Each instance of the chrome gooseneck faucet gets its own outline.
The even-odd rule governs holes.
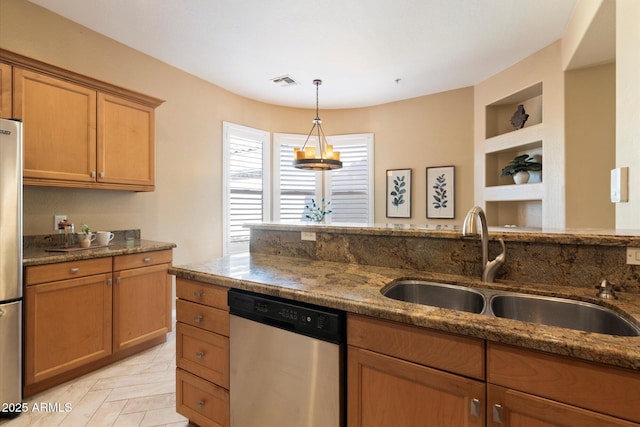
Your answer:
[[[490,262],[488,259],[488,230],[486,216],[481,207],[475,206],[466,215],[463,225],[462,233],[464,237],[478,236],[478,218],[480,222],[481,230],[480,236],[482,247],[482,268],[483,266],[482,280],[488,282],[494,282],[497,270],[504,264],[506,256],[506,248],[503,239],[499,239],[503,252]]]

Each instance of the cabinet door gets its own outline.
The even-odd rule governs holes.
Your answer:
[[[147,186],[153,186],[155,177],[154,122],[154,109],[147,106],[110,95],[98,93],[98,182],[117,184],[127,184]]]
[[[171,321],[171,278],[168,274],[169,264],[161,264],[148,267],[120,271],[114,273],[114,351],[119,351],[165,334],[170,331]]]
[[[26,307],[25,320],[25,384],[29,385],[71,370],[111,354],[112,346],[112,303],[111,274],[101,274],[26,287],[25,300]]]
[[[348,346],[348,426],[440,427],[461,426],[485,426],[484,406],[485,398],[485,384],[481,382],[429,368],[409,362],[354,347]]]
[[[13,118],[12,111],[12,67],[5,63],[0,63],[0,118]]]
[[[89,182],[95,182],[96,158],[96,91],[65,81],[15,67],[14,71],[13,112],[15,117],[24,120],[24,178]]]
[[[606,426],[615,427],[625,427],[638,426],[638,424],[622,420],[594,412],[524,393],[489,384],[487,390],[487,406],[488,420],[487,425],[491,427],[598,427]]]

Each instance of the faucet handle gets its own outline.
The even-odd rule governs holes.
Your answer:
[[[603,299],[619,299],[615,294],[614,289],[615,289],[615,285],[607,280],[608,279],[603,279],[600,284],[595,287],[598,289],[596,296]]]
[[[484,269],[482,280],[489,282],[494,282],[497,271],[504,263],[506,259],[506,247],[504,242],[502,238],[498,239],[500,243],[502,248],[502,252],[493,260],[487,263]]]

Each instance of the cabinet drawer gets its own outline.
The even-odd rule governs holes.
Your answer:
[[[204,305],[178,299],[176,302],[176,313],[177,321],[189,324],[198,328],[201,328],[228,337],[229,335],[229,316],[228,312]]]
[[[228,288],[204,283],[191,280],[178,278],[176,281],[176,296],[181,299],[190,301],[218,308],[219,309],[228,311],[228,305],[227,298]]]
[[[487,382],[531,394],[640,423],[640,372],[602,365],[537,351],[507,346],[495,343],[487,343]]]
[[[176,328],[176,350],[177,366],[225,388],[229,389],[229,338],[178,322]]]
[[[113,268],[114,271],[118,271],[126,269],[129,269],[172,262],[172,249],[167,250],[147,252],[124,255],[114,257]]]
[[[206,426],[229,427],[229,392],[223,388],[204,380],[181,369],[176,369],[176,400],[177,412],[183,415],[199,425]]]
[[[110,273],[112,268],[112,257],[99,258],[50,264],[27,267],[25,273],[25,281],[26,285],[32,285],[40,283],[57,281],[105,273]]]
[[[380,353],[450,372],[479,379],[484,379],[485,373],[485,349],[483,340],[429,329],[405,324],[350,314],[347,318],[347,341],[349,345],[367,349]]]

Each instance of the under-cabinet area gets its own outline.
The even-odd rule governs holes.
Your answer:
[[[29,396],[123,358],[166,341],[166,334],[172,329],[172,277],[167,273],[172,261],[172,249],[158,250],[74,260],[37,265],[37,260],[24,268],[25,289],[24,396]]]
[[[347,426],[533,426],[640,426],[640,371],[501,342],[499,331],[490,339],[471,336],[458,326],[460,333],[411,324],[411,316],[421,316],[418,308],[413,314],[406,312],[405,321],[383,319],[386,312],[384,307],[369,308],[368,314],[357,314],[349,310],[364,311],[355,299],[352,306],[341,304],[334,298],[311,293],[290,293],[276,284],[234,281],[224,276],[202,274],[207,268],[200,265],[197,270],[172,267],[177,276],[177,411],[198,425],[233,426],[233,418],[229,416],[230,401],[252,397],[235,395],[233,386],[229,387],[229,348],[235,337],[229,330],[229,314],[226,296],[229,288],[236,288],[319,304],[323,299],[327,305],[347,311],[346,346],[343,356],[345,395],[343,399]],[[452,311],[438,311],[444,323],[460,326],[460,321]],[[513,322],[502,325],[496,320],[498,327],[511,328]],[[256,257],[254,268],[259,269],[260,260]],[[212,264],[210,272],[221,266]],[[254,354],[257,359],[265,354]]]

